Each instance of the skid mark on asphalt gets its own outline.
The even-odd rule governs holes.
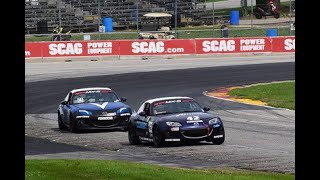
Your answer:
[[[273,115],[278,116],[280,117],[291,121],[294,120],[295,112],[291,110],[283,109],[283,110],[279,109],[279,110],[276,109],[274,110],[269,111],[271,110],[264,110],[267,112],[271,113]],[[285,111],[289,112],[287,114],[283,114],[284,111]]]
[[[270,149],[256,147],[248,146],[234,145],[226,145],[228,146],[238,148],[242,148],[250,150],[261,150],[265,151],[265,150],[269,151],[273,151],[282,153],[286,153],[288,154],[291,152],[285,151],[284,151],[272,149],[268,148]]]

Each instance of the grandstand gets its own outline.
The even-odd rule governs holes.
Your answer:
[[[53,28],[60,24],[67,29],[72,29],[72,33],[83,32],[97,32],[100,24],[101,25],[101,17],[113,17],[113,25],[114,29],[136,29],[136,24],[137,8],[139,15],[139,22],[140,26],[151,22],[150,19],[143,17],[143,14],[150,12],[166,12],[174,14],[175,8],[175,0],[25,0],[25,34],[34,34],[39,33],[39,27],[37,23],[44,20],[47,22],[47,28],[49,33],[53,31]],[[207,11],[203,8],[197,7],[197,4],[203,1],[195,0],[177,0],[177,10],[179,17],[179,22],[190,24],[205,24],[205,17],[211,16],[213,12]]]

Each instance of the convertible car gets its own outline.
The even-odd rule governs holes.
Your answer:
[[[120,128],[126,130],[128,125],[128,120],[132,113],[131,108],[127,105],[122,102],[126,102],[126,98],[119,98],[114,91],[109,88],[105,87],[95,87],[93,88],[89,88],[75,89],[69,92],[61,103],[58,108],[58,124],[60,130],[65,130],[69,129],[71,133],[72,132],[77,132],[82,129],[109,129]]]
[[[144,102],[140,107],[137,112],[134,112],[130,118],[128,128],[128,138],[131,145],[139,144],[143,141],[148,141],[153,142],[156,147],[164,146],[168,142],[206,141],[219,145],[223,143],[225,139],[225,133],[223,123],[220,117],[214,115],[208,112],[209,108],[203,108],[193,99],[189,97],[165,97],[161,98],[151,99]]]

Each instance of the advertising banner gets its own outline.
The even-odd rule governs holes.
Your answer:
[[[43,42],[35,42],[33,43],[25,43],[25,58],[36,57],[42,57],[42,52]]]
[[[295,52],[295,36],[288,36],[286,37],[274,37],[270,38],[266,37],[229,38],[203,39],[186,39],[164,40],[112,40],[108,41],[104,40],[88,41],[71,41],[49,42],[30,42],[25,43],[25,58],[42,57],[58,57],[81,56],[117,56],[126,55],[130,56],[139,55],[156,55],[201,54],[245,53],[264,52]]]
[[[271,43],[270,38],[223,38],[219,39],[197,39],[196,42],[196,48],[197,46],[196,53],[198,54],[202,54],[223,53],[232,53],[253,52],[271,52]]]
[[[138,40],[134,41],[130,40],[126,41],[119,41],[120,43],[120,55],[160,55],[181,54],[195,54],[195,44],[193,39],[188,40],[186,39],[182,39],[180,40]]]
[[[295,37],[293,36],[290,36],[286,37],[278,37],[272,38],[272,51],[275,52],[295,52]]]
[[[115,55],[119,55],[119,42],[117,41],[73,41],[75,42],[69,41],[62,41],[58,42],[48,42],[30,43],[26,43],[26,47],[25,51],[26,55],[29,50],[29,56],[24,56],[27,57],[54,57],[77,56],[100,56]]]

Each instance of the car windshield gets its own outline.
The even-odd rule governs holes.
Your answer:
[[[177,99],[173,100],[160,101],[153,103],[152,110],[152,111],[154,115],[167,114],[177,113],[190,112],[203,112],[203,111],[199,104],[193,100],[191,99]]]
[[[73,104],[89,103],[106,102],[115,102],[119,101],[119,100],[115,93],[110,90],[90,90],[88,91],[82,91],[76,92],[73,94],[72,101]]]

